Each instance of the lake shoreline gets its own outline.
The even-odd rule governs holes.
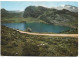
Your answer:
[[[50,23],[48,23],[38,18],[29,17],[27,18],[2,18],[1,21],[3,23],[41,23],[48,24],[52,24]],[[77,28],[79,28],[74,26],[74,25],[68,23],[64,24],[66,23],[62,24],[64,23],[56,23],[54,24],[53,22],[52,25],[60,26],[64,26],[76,29]]]
[[[26,31],[26,30],[28,27],[32,29],[31,33],[32,32],[45,33],[61,33],[66,31],[72,29],[72,28],[64,26],[53,25],[51,24],[38,23],[28,23],[24,22],[26,23],[2,23],[2,25],[15,29],[20,29],[18,30]]]

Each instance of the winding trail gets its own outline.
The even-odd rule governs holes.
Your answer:
[[[16,31],[20,31],[18,32],[23,33],[33,35],[38,35],[49,36],[54,36],[65,37],[74,37],[78,38],[78,34],[49,34],[37,33],[26,32],[18,30]]]

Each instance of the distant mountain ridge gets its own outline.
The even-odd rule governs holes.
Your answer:
[[[72,12],[78,12],[78,7],[70,5],[64,5],[60,6],[54,8],[60,10],[64,9],[68,10]]]
[[[12,13],[16,13],[25,12],[23,11],[17,10],[13,11],[12,10],[7,12]]]

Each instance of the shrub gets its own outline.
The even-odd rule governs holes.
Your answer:
[[[39,54],[38,48],[39,49],[35,44],[28,43],[27,42],[23,48],[23,56],[38,56]]]
[[[26,31],[29,32],[33,31],[32,30],[32,29],[28,27]]]
[[[18,46],[15,41],[13,44],[12,42],[12,46],[17,47]]]

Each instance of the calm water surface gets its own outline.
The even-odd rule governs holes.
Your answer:
[[[63,31],[67,31],[67,30],[71,29],[71,28],[63,26],[58,26],[50,24],[37,23],[5,23],[1,25],[4,25],[10,28],[18,29],[24,31],[29,27],[32,29],[32,32],[52,32],[59,33]]]

